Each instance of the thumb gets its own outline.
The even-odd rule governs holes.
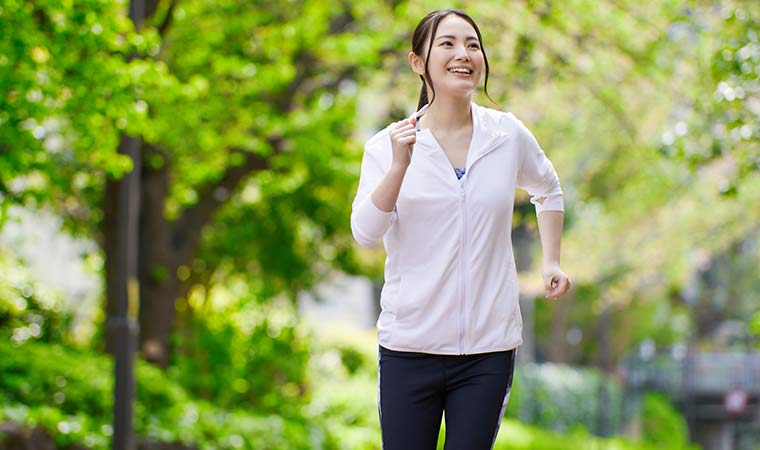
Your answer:
[[[544,284],[545,290],[547,294],[551,292],[557,287],[558,283],[558,277],[553,272],[552,274],[546,275],[544,278]]]

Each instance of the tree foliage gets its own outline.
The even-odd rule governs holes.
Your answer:
[[[167,346],[175,296],[180,298],[195,284],[207,285],[236,275],[248,278],[254,299],[262,301],[284,292],[292,296],[334,267],[357,271],[346,226],[359,146],[353,138],[356,85],[395,39],[387,30],[392,6],[375,2],[333,3],[302,1],[287,5],[276,2],[252,3],[150,2],[144,26],[137,32],[126,15],[126,2],[13,2],[3,6],[2,72],[0,82],[7,88],[0,145],[4,154],[1,191],[5,204],[49,205],[69,219],[70,227],[97,238],[104,245],[107,268],[121,257],[110,245],[119,207],[106,182],[132,169],[130,160],[116,151],[121,136],[138,136],[142,145],[140,244],[139,269],[142,292],[142,337]],[[166,361],[166,350],[157,358]]]
[[[135,51],[146,51],[151,42],[134,33],[128,20],[123,13],[123,3],[103,0],[91,0],[72,2],[11,0],[0,6],[0,85],[3,91],[0,101],[0,192],[4,206],[10,202],[35,207],[50,203],[61,213],[74,219],[70,224],[86,229],[100,219],[95,192],[106,174],[122,175],[132,164],[115,153],[119,130],[139,133],[140,125],[147,115],[145,107],[134,94],[134,87],[150,80],[141,61],[128,62],[126,56]]]
[[[348,208],[356,179],[362,138],[414,108],[419,81],[407,68],[408,38],[417,20],[436,5],[430,2],[240,2],[154,1],[139,33],[126,16],[127,2],[103,0],[67,2],[9,0],[0,9],[0,86],[0,192],[3,204],[46,205],[68,218],[69,227],[102,241],[109,213],[105,182],[131,169],[131,162],[116,151],[121,135],[139,136],[143,145],[143,197],[141,273],[146,312],[169,326],[175,299],[241,278],[249,288],[248,300],[258,301],[309,287],[335,266],[349,271],[368,270],[355,256],[348,230]],[[576,283],[578,307],[570,314],[565,305],[540,304],[539,323],[559,323],[550,336],[545,327],[544,350],[555,355],[574,353],[556,343],[572,326],[591,336],[600,313],[610,306],[616,324],[634,316],[641,325],[616,334],[614,348],[619,354],[646,335],[656,334],[664,341],[681,339],[696,327],[682,293],[705,258],[715,260],[753,236],[758,192],[758,5],[751,1],[691,2],[668,0],[653,2],[575,0],[566,2],[458,2],[480,23],[491,64],[489,90],[499,108],[513,111],[530,126],[560,172],[567,200],[564,262]],[[535,226],[524,198],[514,223],[531,231]],[[576,352],[586,360],[597,350],[592,340]],[[686,318],[686,325],[673,328],[666,318]],[[527,276],[522,284],[530,292],[537,281]],[[169,308],[154,314],[149,307],[160,302]]]

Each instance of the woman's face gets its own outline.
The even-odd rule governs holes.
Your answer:
[[[435,89],[435,95],[458,96],[471,95],[478,86],[483,72],[484,60],[479,40],[473,27],[464,19],[454,14],[450,14],[441,20],[434,36],[428,63],[428,70]],[[413,67],[417,73],[424,74],[424,55]],[[432,94],[430,88],[428,92]]]

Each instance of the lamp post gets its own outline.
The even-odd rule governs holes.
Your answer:
[[[115,308],[114,313],[108,320],[107,326],[112,337],[114,362],[114,410],[112,450],[132,450],[136,449],[132,418],[135,387],[134,370],[134,361],[138,330],[137,312],[139,303],[139,287],[137,273],[140,195],[141,141],[140,137],[121,135],[118,152],[127,156],[133,161],[133,169],[118,182],[116,233],[117,259],[114,263],[116,287],[112,291],[114,297],[111,301]],[[129,16],[137,31],[141,27],[145,12],[144,0],[130,0]]]
[[[135,388],[134,371],[134,357],[138,332],[137,311],[139,303],[139,286],[137,280],[137,248],[139,207],[140,155],[141,139],[136,137],[122,136],[119,151],[131,157],[133,161],[133,170],[122,178],[118,183],[118,214],[117,231],[120,261],[114,262],[118,270],[116,296],[114,303],[117,307],[116,314],[111,317],[108,322],[109,331],[112,337],[114,364],[114,389],[113,450],[134,450],[135,446],[132,422],[132,408]]]

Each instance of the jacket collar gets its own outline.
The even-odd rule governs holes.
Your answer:
[[[473,102],[471,105],[471,112],[473,123],[473,134],[471,140],[468,156],[468,163],[472,161],[482,153],[490,150],[495,143],[504,139],[508,135],[502,128],[499,118],[499,113],[493,110],[478,105]],[[440,147],[428,128],[419,130],[420,134],[417,141],[417,145],[428,151],[437,151]],[[428,105],[424,105],[415,115],[419,118],[426,112]]]

